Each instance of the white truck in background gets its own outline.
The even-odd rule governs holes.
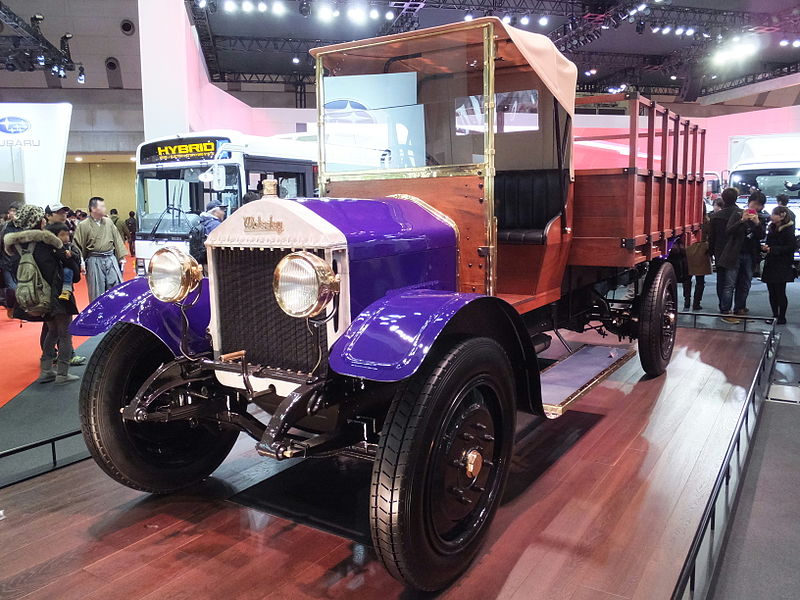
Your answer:
[[[729,184],[740,189],[740,198],[746,203],[746,198],[755,188],[767,195],[767,211],[776,206],[776,195],[781,194],[788,194],[790,207],[795,213],[800,206],[800,133],[794,134],[778,134],[731,136],[729,143]]]

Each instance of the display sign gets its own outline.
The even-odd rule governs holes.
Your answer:
[[[43,207],[60,198],[72,110],[71,104],[65,103],[42,104],[26,103],[0,103],[0,190],[20,195],[25,203]]]
[[[144,144],[140,149],[139,164],[153,164],[171,162],[206,160],[212,160],[221,145],[231,141],[227,138],[181,138]]]

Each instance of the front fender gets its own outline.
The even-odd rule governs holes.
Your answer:
[[[154,297],[149,288],[147,278],[141,277],[126,282],[113,288],[98,298],[79,314],[70,327],[70,331],[73,335],[92,336],[108,331],[115,323],[126,322],[141,326],[154,334],[177,356],[181,355],[180,345],[182,328],[180,309],[176,304],[162,302]],[[210,351],[211,346],[206,334],[210,319],[210,307],[207,280],[203,280],[199,290],[200,296],[195,304],[186,311],[189,322],[188,337],[188,348],[191,353]]]
[[[330,348],[329,363],[334,371],[343,375],[387,382],[402,380],[412,375],[422,362],[438,336],[450,320],[460,309],[482,296],[478,294],[459,293],[425,290],[414,290],[384,297],[372,303],[355,318],[348,329]]]

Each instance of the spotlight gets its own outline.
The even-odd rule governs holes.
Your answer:
[[[637,10],[639,11],[643,11],[647,8],[647,4],[646,3],[642,3],[638,5]]]
[[[17,66],[16,65],[13,61],[12,57],[8,57],[5,62],[5,69],[10,72],[13,72],[17,70]]]
[[[548,25],[549,21],[549,19],[547,16],[543,16],[538,19],[538,24],[543,27]]]
[[[357,7],[352,7],[347,10],[347,15],[349,19],[353,22],[357,24],[361,24],[365,23],[367,19],[367,15],[363,8]]]
[[[528,15],[523,15],[519,20],[520,25],[525,26],[529,25],[530,21],[530,19]]]
[[[711,74],[711,79],[714,80],[718,77],[716,76],[718,75],[714,74],[712,76]]]
[[[671,74],[670,79],[674,81],[675,79],[676,81],[677,77],[676,75],[672,75]]]
[[[732,41],[735,43],[739,43],[737,42],[741,41],[741,37],[737,35],[732,38]]]
[[[661,32],[664,36],[672,31],[672,27],[668,24],[662,27]]]
[[[636,26],[635,30],[637,34],[643,34],[645,30],[645,25],[646,27],[645,21],[641,20],[639,20],[636,25]]]
[[[268,8],[266,2],[261,1],[263,2],[258,2],[257,6],[257,10],[262,13],[266,12]]]
[[[272,12],[277,15],[284,15],[286,12],[286,7],[280,2],[275,2],[272,7]]]
[[[601,29],[605,29],[616,28],[618,27],[618,21],[611,16],[607,16],[604,20],[602,26],[601,24]]]
[[[380,15],[378,10],[374,8],[372,8],[369,13],[369,17],[374,20],[378,19]]]
[[[295,55],[292,59],[292,63],[296,65],[300,63],[300,58],[296,56]]]
[[[511,21],[511,17],[507,14],[502,17],[502,22],[505,24],[509,24]]]
[[[593,68],[589,71],[591,75],[596,75],[597,73],[597,69]]]
[[[307,18],[311,13],[311,4],[310,0],[300,0],[298,7],[299,14],[305,18]]]
[[[390,10],[388,10],[384,15],[386,20],[392,20],[395,18],[395,14],[394,11]]]
[[[695,29],[692,27],[690,27],[685,30],[685,35],[688,36],[693,36],[695,33]]]
[[[796,48],[800,47],[800,39],[797,39],[792,42],[792,47]]]
[[[54,64],[51,68],[51,73],[53,76],[57,76],[59,72],[59,66]]]
[[[472,14],[471,13],[467,13],[464,17],[464,21],[466,21],[468,22],[473,20],[474,18]]]
[[[84,84],[85,82],[85,71],[83,66],[80,66],[76,80],[78,84]]]
[[[45,64],[46,60],[44,55],[39,55],[36,57],[36,61],[38,65],[43,67]],[[788,45],[788,40],[787,43]]]
[[[225,11],[225,12],[232,13],[236,12],[238,10],[238,6],[237,3],[232,0],[226,0],[224,3],[223,7]]]
[[[242,11],[246,13],[250,13],[254,10],[254,6],[252,1],[250,0],[244,0],[242,3]]]
[[[316,13],[319,19],[324,22],[331,22],[334,18],[333,14],[333,10],[330,6],[326,5],[322,5],[317,9]]]
[[[75,162],[81,162],[83,161],[83,157],[79,156],[75,156],[74,158]]]
[[[196,4],[198,9],[205,9],[207,4],[207,0],[197,0]]]
[[[584,74],[588,77],[592,75],[591,74],[590,71],[586,70]]]
[[[66,77],[66,73],[64,68],[63,67],[59,67],[58,73],[58,77],[63,79],[64,78]]]
[[[683,34],[685,30],[683,26],[679,26],[675,29],[674,33],[678,36],[683,35]]]
[[[784,47],[789,45],[789,40],[785,39],[784,39],[779,42],[780,47],[781,46]]]

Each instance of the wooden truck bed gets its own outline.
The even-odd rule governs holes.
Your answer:
[[[666,253],[668,238],[682,234],[687,245],[699,239],[704,216],[704,166],[705,130],[654,102],[636,94],[619,94],[615,95],[578,98],[575,105],[629,102],[629,132],[620,134],[576,137],[574,142],[602,143],[609,144],[609,140],[623,140],[628,149],[627,166],[602,169],[576,169],[572,210],[573,234],[569,259],[569,265],[589,266],[629,267]]]

